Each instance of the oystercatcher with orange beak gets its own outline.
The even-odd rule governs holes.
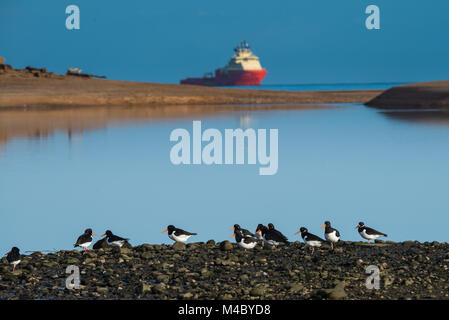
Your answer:
[[[313,234],[309,233],[307,228],[303,227],[301,227],[299,231],[295,233],[295,235],[299,233],[301,233],[301,235],[306,244],[312,248],[312,255],[314,252],[314,248],[317,247],[321,247],[322,243],[326,241],[325,240]]]
[[[255,235],[258,240],[262,240],[262,241],[264,240],[261,232],[256,232],[262,229],[261,228],[263,227],[263,224],[258,224],[258,225],[255,231]],[[263,242],[262,243],[263,245]]]
[[[288,243],[288,239],[282,233],[275,229],[274,230],[274,225],[271,229],[266,227],[261,224],[259,224],[257,228],[256,234],[261,232],[264,241],[268,244],[274,248],[274,247],[279,245],[282,243]]]
[[[338,230],[334,228],[331,227],[331,223],[329,221],[325,221],[324,225],[319,229],[321,229],[325,228],[325,233],[324,233],[326,241],[330,242],[332,251],[334,248],[333,243],[335,243],[339,241],[340,239],[340,234]]]
[[[110,245],[121,247],[124,246],[122,245],[130,239],[126,238],[123,238],[115,235],[109,230],[107,230],[101,237],[106,236],[106,240],[109,246]]]
[[[80,247],[84,249],[82,250],[91,250],[87,247],[89,247],[93,240],[92,235],[98,236],[93,232],[91,228],[87,228],[81,236],[79,236],[75,244],[74,243],[74,247]]]
[[[250,237],[255,238],[256,236],[248,230],[246,229],[241,228],[238,224],[235,224],[234,227],[229,230],[230,231],[234,231],[232,230],[239,231],[240,231],[241,235],[241,236],[246,237]]]
[[[7,258],[7,262],[13,266],[13,272],[14,272],[17,265],[21,262],[21,258],[20,251],[17,247],[13,247],[6,255],[7,255],[6,260]]]
[[[367,239],[368,241],[369,244],[371,239],[372,240],[373,240],[383,236],[387,237],[387,234],[386,234],[365,226],[364,222],[359,222],[359,223],[355,228],[357,229],[358,227],[358,231],[362,238]]]
[[[236,229],[234,233],[231,237],[231,239],[234,235],[236,237],[236,241],[239,247],[240,247],[246,250],[249,249],[253,249],[257,244],[258,239],[257,241],[254,237],[246,237],[243,235],[241,230],[237,229]]]
[[[168,237],[173,240],[177,242],[180,242],[185,243],[191,236],[196,235],[197,235],[197,233],[193,233],[177,228],[172,225],[169,225],[166,230],[162,231],[162,233],[164,233],[168,231]]]

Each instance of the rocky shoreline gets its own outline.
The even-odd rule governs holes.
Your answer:
[[[358,242],[340,242],[334,251],[330,251],[328,245],[313,255],[303,243],[296,242],[274,249],[259,246],[250,251],[239,250],[235,243],[225,242],[217,243],[211,240],[205,243],[162,245],[143,244],[135,247],[105,248],[83,252],[75,250],[44,254],[37,252],[22,257],[22,261],[14,272],[3,257],[0,264],[0,299],[195,299],[244,300],[265,299],[431,299],[449,299],[449,243],[407,241],[399,243],[378,241],[374,244]],[[66,289],[66,268],[70,265],[78,266],[80,273],[80,289]],[[371,265],[377,266],[380,272],[380,289],[367,289],[365,283],[368,276],[366,269]]]

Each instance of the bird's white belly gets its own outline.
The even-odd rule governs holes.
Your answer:
[[[320,241],[316,241],[314,240],[312,241],[306,241],[307,245],[314,247],[319,247],[321,246],[321,242]]]
[[[180,242],[186,243],[185,242],[192,236],[190,235],[181,235],[177,236],[173,233],[169,235],[169,239],[170,238],[175,241]]]
[[[120,240],[116,241],[110,242],[108,240],[108,243],[109,245],[118,246],[118,247],[122,247],[124,243],[124,240]]]
[[[257,242],[245,243],[242,241],[240,242],[238,242],[238,244],[241,248],[246,249],[252,249],[256,246]]]
[[[340,238],[339,236],[338,238],[335,231],[331,233],[326,233],[325,235],[325,239],[331,242],[337,242],[341,239]]]
[[[279,242],[272,240],[268,240],[264,237],[263,236],[263,240],[268,244],[272,246],[276,246],[279,245]]]
[[[12,261],[11,264],[12,265],[16,266],[17,265],[22,261],[20,260],[15,260],[17,261]]]
[[[80,247],[85,248],[89,247],[91,245],[92,241],[91,242],[87,242],[85,243],[79,244]]]
[[[358,233],[365,239],[370,240],[379,238],[382,235],[368,235],[366,232],[366,230],[362,230],[364,231]]]

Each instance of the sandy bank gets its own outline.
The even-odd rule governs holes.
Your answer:
[[[346,103],[363,103],[373,98],[382,92],[382,90],[350,91],[296,92],[292,92],[261,90],[250,90],[199,86],[121,81],[81,78],[73,76],[57,75],[45,72],[10,69],[8,70],[0,70],[0,108],[61,108],[87,106],[125,106],[144,105],[148,106],[163,105],[206,105],[229,104],[270,104],[293,103],[297,104]]]
[[[419,83],[399,86],[388,89],[378,96],[366,103],[367,106],[386,109],[445,109],[449,108],[449,80],[441,81]]]

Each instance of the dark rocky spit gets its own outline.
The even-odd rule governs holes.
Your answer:
[[[236,244],[225,241],[218,244],[211,240],[206,243],[163,245],[146,244],[124,248],[105,248],[82,252],[75,250],[44,254],[37,252],[22,257],[22,261],[14,272],[4,257],[0,264],[0,299],[215,299],[224,300],[243,299],[248,300],[263,299],[449,299],[449,244],[434,242],[421,243],[412,241],[398,243],[377,241],[374,245],[360,242],[339,242],[334,251],[324,246],[313,255],[303,243],[296,242],[274,249],[259,246],[249,252],[239,249]],[[66,268],[70,265],[78,266],[81,280],[79,289],[66,289]],[[380,289],[367,289],[365,282],[370,275],[365,272],[369,265],[376,265],[380,271]]]
[[[424,82],[414,83],[406,85],[395,86],[385,91],[364,104],[368,106],[383,109],[393,109],[426,110],[430,109],[443,110],[447,111],[449,107],[449,80],[440,80],[442,81]]]

